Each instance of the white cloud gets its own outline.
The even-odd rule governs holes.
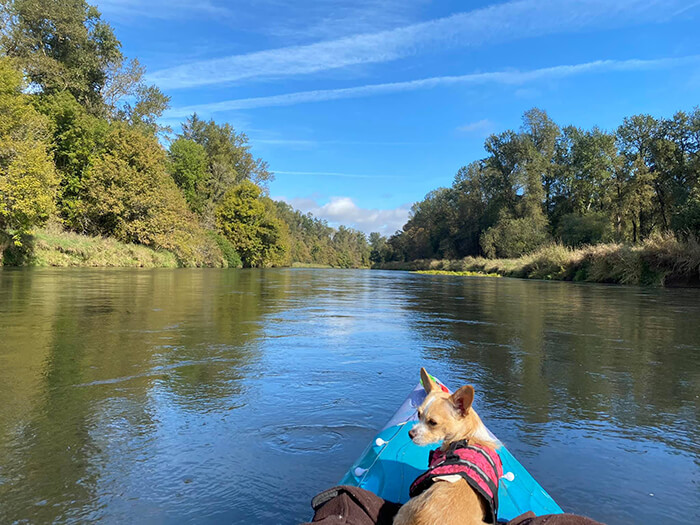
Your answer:
[[[127,20],[137,18],[174,19],[188,17],[228,17],[232,15],[232,11],[209,0],[199,0],[195,1],[187,0],[96,0],[96,4],[100,11],[109,16]]]
[[[250,33],[258,33],[282,40],[286,43],[322,39],[337,38],[352,34],[382,31],[415,22],[421,9],[430,0],[413,0],[409,4],[403,0],[336,0],[284,2],[277,0],[202,0],[93,0],[99,8],[109,19],[116,19],[123,23],[133,25],[143,25],[142,19],[183,20],[194,18],[211,20],[213,24],[224,23],[228,26]]]
[[[468,123],[464,125],[458,127],[457,130],[461,132],[466,133],[481,135],[487,135],[494,131],[496,127],[495,123],[487,119],[483,119],[478,121]]]
[[[260,31],[284,39],[287,43],[291,40],[310,39],[335,39],[347,35],[382,31],[416,22],[420,9],[431,0],[383,0],[379,3],[375,0],[331,0],[303,2],[302,1],[281,3],[277,0],[248,0],[250,9],[256,9],[263,21]]]
[[[369,209],[359,207],[351,197],[340,197],[331,197],[329,201],[321,206],[314,198],[297,198],[289,199],[282,197],[277,197],[303,212],[310,212],[316,217],[326,220],[332,226],[344,225],[355,228],[367,234],[376,231],[384,235],[392,235],[406,223],[410,209],[410,205],[406,205],[392,209]]]
[[[507,71],[477,73],[455,76],[434,77],[409,81],[367,85],[347,88],[308,91],[261,97],[237,99],[222,102],[172,108],[164,115],[169,118],[188,116],[195,112],[201,114],[277,106],[286,106],[307,103],[352,98],[356,98],[451,85],[474,85],[495,84],[519,86],[536,81],[559,79],[572,76],[592,73],[638,71],[664,69],[688,65],[700,62],[700,54],[686,57],[645,60],[636,59],[626,60],[602,60],[572,65],[563,65],[526,71],[511,70]]]
[[[607,0],[517,0],[447,17],[378,32],[360,34],[311,44],[279,48],[194,62],[154,72],[147,78],[166,90],[232,82],[245,79],[305,74],[355,65],[387,62],[439,48],[477,46],[489,43],[510,41],[523,38],[668,20],[693,3],[688,0],[618,0],[614,2]]]

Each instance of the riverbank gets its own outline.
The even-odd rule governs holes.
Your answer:
[[[548,246],[517,259],[489,259],[481,257],[470,257],[454,260],[432,260],[428,259],[405,262],[389,262],[376,266],[382,269],[419,271],[432,270],[454,272],[471,272],[521,278],[605,283],[651,286],[679,286],[700,287],[700,243],[693,236],[687,241],[680,241],[671,235],[653,237],[638,245],[604,244],[574,249],[558,245]]]
[[[120,242],[112,238],[88,236],[66,231],[58,223],[49,223],[46,227],[39,229],[27,240],[21,249],[4,250],[9,244],[9,239],[0,239],[0,266],[63,267],[101,267],[124,268],[134,267],[145,268],[173,268],[181,266],[173,253],[162,249],[155,249],[141,245]],[[327,264],[300,262],[292,262],[289,267],[298,268],[329,269],[335,267]],[[238,254],[228,254],[227,260],[230,268],[241,268]]]
[[[31,239],[29,249],[5,254],[4,266],[67,267],[131,267],[154,268],[173,268],[178,266],[175,255],[167,251],[154,249],[139,245],[122,243],[110,238],[85,236],[62,230],[56,227],[49,227],[37,231]],[[0,266],[4,263],[0,257]]]

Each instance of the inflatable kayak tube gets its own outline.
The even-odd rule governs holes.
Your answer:
[[[404,503],[409,499],[409,487],[414,480],[427,469],[429,452],[434,446],[418,446],[409,438],[408,433],[417,417],[417,410],[427,394],[420,383],[411,393],[387,424],[375,437],[360,457],[344,476],[340,484],[362,487],[389,501]],[[500,481],[498,493],[499,498],[498,521],[505,522],[530,510],[538,515],[563,513],[562,509],[492,433],[493,438],[499,445],[497,451],[502,461],[504,474]],[[438,381],[444,390],[448,390]]]

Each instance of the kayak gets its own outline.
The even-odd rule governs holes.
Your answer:
[[[427,395],[423,387],[420,383],[411,393],[382,430],[378,433],[359,458],[351,467],[340,482],[341,485],[357,486],[370,491],[388,501],[403,503],[409,500],[409,487],[418,476],[427,470],[429,453],[434,446],[417,446],[410,438],[408,433],[417,419],[417,410]],[[531,510],[538,515],[563,513],[562,509],[496,437],[491,434],[492,438],[499,444],[497,450],[503,465],[503,475],[499,482],[498,495],[498,522],[505,522]],[[436,380],[443,390],[450,392],[442,383]]]

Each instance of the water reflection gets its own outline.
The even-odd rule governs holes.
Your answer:
[[[0,271],[0,522],[178,522],[293,523],[308,518],[308,500],[316,492],[334,483],[414,385],[421,364],[452,385],[473,382],[478,388],[478,407],[489,425],[564,507],[612,523],[700,519],[698,407],[700,392],[700,307],[696,290],[658,290],[495,279],[471,279],[372,271],[80,270]]]
[[[700,349],[698,345],[699,293],[694,290],[653,290],[540,282],[493,280],[479,282],[433,277],[416,286],[415,309],[431,315],[417,325],[428,337],[449,339],[449,347],[424,353],[455,383],[475,382],[481,395],[478,399],[492,428],[548,487],[564,508],[594,515],[609,522],[662,522],[687,519],[689,513],[700,518],[698,421],[698,399],[700,395]],[[591,506],[591,489],[602,497]]]

